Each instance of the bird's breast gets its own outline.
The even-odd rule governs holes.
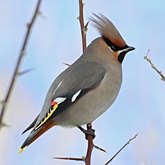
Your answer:
[[[59,113],[58,121],[59,125],[70,127],[79,125],[83,125],[92,122],[102,114],[112,105],[116,98],[119,92],[121,84],[122,78],[122,74],[121,70],[116,70],[113,66],[113,68],[110,67],[100,84],[95,88],[87,93],[79,99],[71,106],[60,114]]]

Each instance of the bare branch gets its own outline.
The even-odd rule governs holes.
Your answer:
[[[84,22],[84,14],[83,10],[84,4],[82,0],[79,0],[79,17],[78,17],[80,25],[81,33],[82,43],[82,47],[83,53],[86,47],[86,35],[88,28],[87,29],[88,25],[89,22],[88,21],[85,25]],[[99,147],[95,146],[94,146],[93,141],[93,136],[91,135],[87,135],[88,145],[87,152],[85,158],[68,158],[64,157],[64,158],[57,157],[56,159],[68,160],[83,161],[84,161],[86,165],[90,165],[92,152],[93,148],[94,147],[100,150],[103,151],[105,151]],[[90,123],[88,124],[87,125],[87,130],[92,130],[92,124]],[[70,66],[69,64],[64,63],[65,65]]]
[[[93,141],[93,136],[91,135],[87,135],[88,145],[87,151],[85,159],[85,163],[86,165],[90,165],[91,163],[91,159],[92,151],[94,146]],[[92,124],[90,123],[88,124],[87,125],[87,130],[92,130]]]
[[[23,57],[25,54],[26,49],[27,45],[30,35],[32,28],[37,17],[39,12],[39,10],[42,0],[38,0],[37,5],[35,9],[34,13],[31,20],[27,25],[27,30],[25,36],[20,52],[18,56],[18,58],[15,69],[14,70],[13,77],[12,75],[11,81],[9,85],[9,87],[7,91],[7,93],[5,97],[4,102],[2,105],[1,113],[0,114],[0,128],[4,125],[3,118],[5,114],[7,106],[8,103],[13,89],[16,82],[17,76],[19,72],[19,70]]]
[[[150,50],[148,50],[147,53],[146,57],[145,55],[144,58],[145,60],[150,63],[151,67],[158,73],[161,78],[161,80],[165,82],[165,77],[163,73],[161,72],[163,71],[158,70],[157,67],[156,67],[148,56]]]
[[[110,164],[115,157],[125,148],[128,144],[138,136],[138,132],[135,136],[130,139],[123,145],[121,149],[117,151],[113,157],[104,165],[106,165]]]
[[[84,23],[84,14],[83,10],[84,4],[82,0],[79,0],[79,21],[81,30],[82,44],[83,53],[86,48],[86,36],[88,24],[88,21],[86,25]],[[88,145],[87,151],[85,159],[85,163],[86,165],[90,165],[91,163],[91,159],[92,151],[94,146],[93,141],[93,136],[91,135],[87,135]],[[92,124],[90,123],[88,124],[87,125],[87,130],[92,130]]]
[[[79,18],[78,16],[79,19],[81,31],[82,41],[82,45],[83,53],[86,47],[86,35],[88,23],[88,21],[86,25],[84,25],[84,15],[83,8],[85,4],[84,4],[82,0],[79,0]]]

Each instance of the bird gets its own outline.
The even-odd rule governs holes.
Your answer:
[[[85,132],[82,126],[88,123],[92,122],[102,115],[113,103],[116,99],[120,90],[122,82],[122,63],[124,59],[126,54],[130,51],[134,50],[135,48],[127,45],[125,41],[117,29],[114,25],[108,18],[101,14],[95,14],[89,19],[92,21],[93,25],[99,32],[100,36],[93,40],[84,51],[82,55],[74,62],[61,73],[57,77],[53,82],[48,91],[43,104],[42,109],[38,116],[34,120],[23,132],[22,134],[32,129],[29,135],[22,145],[19,150],[20,153],[32,143],[39,137],[48,130],[54,126],[73,127],[77,127],[81,130]]]

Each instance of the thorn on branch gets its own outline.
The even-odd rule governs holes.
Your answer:
[[[46,20],[48,18],[42,13],[43,12],[39,10],[38,13],[38,14],[42,19]]]
[[[148,55],[150,50],[148,50],[146,56],[144,56],[144,59],[148,62],[150,63],[151,67],[152,68],[156,71],[161,78],[161,80],[165,82],[165,77],[163,73],[161,73],[163,72],[157,69],[157,68],[148,56],[150,55]]]
[[[10,128],[8,127],[12,127],[11,126],[5,123],[0,123],[0,128],[5,127]]]
[[[108,152],[104,149],[98,146],[94,145],[93,147],[98,150],[102,151],[102,152],[106,153]]]
[[[67,63],[62,63],[65,65],[69,67],[71,65]]]
[[[29,22],[26,24],[27,26],[28,29],[30,25],[30,22]]]
[[[53,159],[66,160],[80,161],[84,161],[83,162],[85,161],[85,157],[83,156],[82,158],[78,158],[68,157],[54,157]]]
[[[83,35],[87,35],[86,34],[88,30],[88,28],[89,20],[84,27],[83,30]]]
[[[23,71],[17,73],[18,76],[21,76],[30,72],[35,69],[33,68],[29,68],[31,69],[27,69]]]

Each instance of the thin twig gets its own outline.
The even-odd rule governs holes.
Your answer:
[[[23,43],[19,54],[15,69],[14,68],[14,72],[12,76],[11,80],[6,96],[3,101],[2,107],[0,115],[0,128],[5,125],[3,121],[4,116],[6,112],[7,106],[7,105],[9,102],[10,97],[13,89],[16,82],[17,77],[19,72],[20,67],[23,57],[25,54],[25,52],[27,45],[31,32],[33,26],[39,12],[39,10],[41,3],[42,0],[38,0],[37,5],[35,9],[34,13],[31,20],[27,25],[27,29]]]
[[[123,145],[121,149],[118,150],[114,155],[105,165],[107,165],[112,162],[112,161],[124,148],[133,140],[139,135],[137,133],[135,136],[130,139]]]
[[[165,77],[163,73],[161,72],[163,71],[158,70],[157,67],[156,67],[148,56],[150,50],[149,51],[148,49],[147,54],[145,57],[144,55],[144,59],[149,62],[152,68],[158,73],[161,78],[161,80],[165,82]]]

